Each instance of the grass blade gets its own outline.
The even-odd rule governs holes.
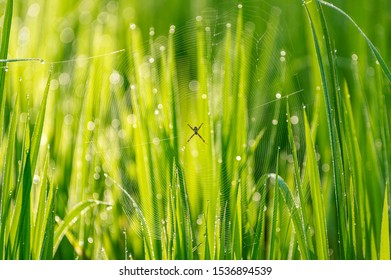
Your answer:
[[[2,104],[4,87],[5,81],[5,77],[6,71],[4,71],[6,63],[6,62],[3,61],[6,60],[8,53],[9,42],[11,27],[13,11],[13,0],[8,0],[6,6],[4,19],[3,24],[1,43],[0,54],[0,60],[4,60],[0,63],[0,70],[1,68],[0,75],[0,104]]]
[[[328,128],[329,139],[331,146],[331,150],[333,174],[333,183],[336,201],[336,211],[338,219],[337,228],[338,236],[338,240],[341,244],[339,250],[342,258],[346,258],[347,252],[347,238],[345,214],[346,208],[344,204],[343,197],[344,190],[343,181],[341,176],[343,169],[341,158],[342,157],[338,130],[339,118],[334,114],[338,114],[337,99],[337,94],[334,92],[337,87],[335,73],[335,64],[334,59],[331,54],[332,52],[330,45],[328,33],[323,13],[317,1],[316,4],[321,21],[316,23],[322,28],[322,34],[325,39],[326,46],[321,45],[315,25],[308,7],[304,5],[310,24],[312,35],[318,61],[319,70],[320,70],[324,96]],[[330,65],[329,73],[327,72],[326,65],[324,61],[324,56],[326,56]]]
[[[307,158],[307,162],[306,167],[308,171],[307,173],[309,177],[311,194],[312,205],[314,216],[315,244],[316,252],[316,258],[323,260],[328,259],[328,245],[327,241],[326,220],[325,209],[323,201],[323,196],[321,190],[321,184],[319,172],[317,163],[316,159],[315,150],[311,135],[311,130],[308,121],[307,116],[304,110],[304,118]]]
[[[5,240],[8,239],[8,235],[6,226],[9,221],[10,216],[9,215],[11,201],[10,188],[16,183],[12,180],[13,164],[14,152],[15,148],[16,134],[17,124],[19,117],[19,94],[17,94],[14,107],[9,126],[8,135],[7,146],[7,150],[5,162],[4,169],[1,192],[0,227],[0,259],[4,259]]]
[[[389,81],[391,82],[391,73],[387,65],[384,60],[375,46],[354,20],[346,13],[343,10],[336,6],[330,3],[324,1],[318,0],[318,2],[325,6],[329,7],[337,11],[344,16],[356,27],[359,32],[364,38],[369,46],[374,55],[378,61],[381,67],[381,68]]]
[[[31,143],[31,168],[34,173],[35,171],[36,164],[37,162],[39,149],[41,141],[42,134],[45,117],[47,100],[49,91],[52,74],[52,71],[50,71],[49,75],[44,92],[42,102],[39,110],[38,115],[32,136]]]
[[[98,205],[110,205],[106,203],[101,201],[93,200],[87,200],[77,204],[67,215],[65,218],[57,228],[54,233],[54,253],[56,252],[61,241],[63,237],[73,224],[80,218],[82,214],[89,210],[91,208]]]
[[[270,246],[269,259],[272,260],[276,259],[278,252],[278,251],[274,249],[275,245],[277,245],[277,240],[276,236],[277,228],[277,218],[279,210],[279,206],[280,202],[279,195],[280,191],[279,190],[279,180],[274,181],[275,186],[274,197],[273,205],[272,220],[271,233],[270,242]],[[278,147],[277,158],[276,171],[275,175],[278,179],[278,167],[279,151],[280,149]]]
[[[389,209],[388,200],[388,186],[387,186],[384,193],[384,199],[382,215],[381,233],[380,240],[380,254],[379,258],[382,260],[390,260],[390,235],[389,226],[388,207]]]
[[[275,174],[268,174],[269,179],[273,179],[278,182],[277,184],[288,209],[290,213],[295,230],[300,251],[301,257],[305,260],[310,258],[310,254],[308,244],[307,245],[306,233],[304,229],[303,221],[301,216],[301,212],[297,210],[299,206],[295,202],[294,197],[289,187],[286,183],[282,177],[278,176],[277,178]]]

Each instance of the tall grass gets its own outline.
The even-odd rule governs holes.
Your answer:
[[[153,1],[144,1],[146,9],[128,1],[112,1],[50,2],[43,0],[36,2],[7,1],[2,32],[0,72],[1,114],[1,176],[0,259],[120,259],[124,257],[132,259],[390,259],[389,123],[390,85],[388,42],[361,27],[361,20],[366,10],[347,11],[323,1],[287,3],[283,1],[228,3],[215,9],[194,9],[190,2],[170,3],[174,17],[169,14],[151,18],[139,16],[153,11]],[[390,27],[388,21],[379,16],[379,21],[366,22],[367,26],[381,25],[384,35]],[[380,14],[390,4],[380,1],[375,9]],[[46,64],[22,60],[30,57],[42,57]],[[205,142],[196,135],[188,141],[194,132],[190,127],[202,125],[198,132]]]

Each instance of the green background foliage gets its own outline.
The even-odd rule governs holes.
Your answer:
[[[16,0],[0,2],[1,26],[0,75],[0,180],[0,259],[390,259],[390,162],[390,70],[391,18],[389,1],[334,1],[333,5],[320,1],[255,0],[251,1],[151,1],[100,1]],[[206,145],[196,136],[186,143],[193,132],[187,125],[198,126],[203,123],[200,134],[206,141]]]

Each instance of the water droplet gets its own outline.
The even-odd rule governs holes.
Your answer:
[[[295,116],[291,116],[291,122],[294,126],[295,125],[299,123],[299,119],[298,116],[294,115]]]
[[[93,131],[95,128],[95,122],[91,121],[90,120],[87,124],[87,128],[89,131]]]
[[[135,30],[136,28],[136,24],[132,23],[131,25],[130,23],[130,28],[131,30]]]
[[[260,201],[261,197],[261,196],[259,192],[255,192],[252,198],[253,200],[254,201],[256,202]]]
[[[118,129],[120,126],[120,120],[118,119],[113,119],[111,123],[112,127],[116,129]]]
[[[155,145],[159,145],[160,143],[160,139],[158,137],[154,137],[156,138],[153,138],[153,144]]]
[[[196,21],[200,22],[201,20],[202,22],[202,16],[197,16],[196,19]]]
[[[155,35],[155,31],[153,26],[152,28],[151,26],[149,34],[150,36],[154,36]]]
[[[33,178],[33,182],[34,184],[38,184],[40,181],[40,176],[36,174],[35,174]]]
[[[281,93],[278,92],[278,94],[277,92],[275,96],[277,99],[281,99],[282,95],[281,97]]]
[[[237,155],[239,156],[236,156],[236,160],[239,161],[241,160],[241,156]]]
[[[205,99],[203,100],[207,99],[207,95],[206,94],[202,94],[202,99]]]
[[[37,3],[35,3],[31,5],[28,10],[28,15],[31,17],[37,17],[39,15],[40,11],[40,5]]]
[[[170,34],[174,34],[175,32],[175,25],[171,25],[170,28]]]
[[[73,123],[73,116],[71,114],[67,114],[64,118],[64,124],[69,126],[70,125]]]
[[[111,84],[113,85],[117,85],[122,83],[123,81],[122,77],[119,73],[118,71],[113,71],[110,76],[109,79]]]
[[[277,125],[278,124],[278,120],[274,119],[273,118],[272,123],[273,125]]]
[[[286,51],[285,50],[281,50],[280,53],[280,54],[283,58],[286,54]]]
[[[159,111],[156,109],[154,112],[155,115],[159,115]]]
[[[88,243],[92,244],[93,242],[93,238],[92,237],[88,237]]]

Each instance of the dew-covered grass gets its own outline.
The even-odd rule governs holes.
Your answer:
[[[1,22],[0,77],[0,180],[0,259],[337,259],[390,259],[390,112],[390,32],[389,1],[378,0],[375,5],[365,1],[285,1],[281,0],[229,1],[165,1],[164,7],[159,1],[75,1],[21,0],[0,2]]]

